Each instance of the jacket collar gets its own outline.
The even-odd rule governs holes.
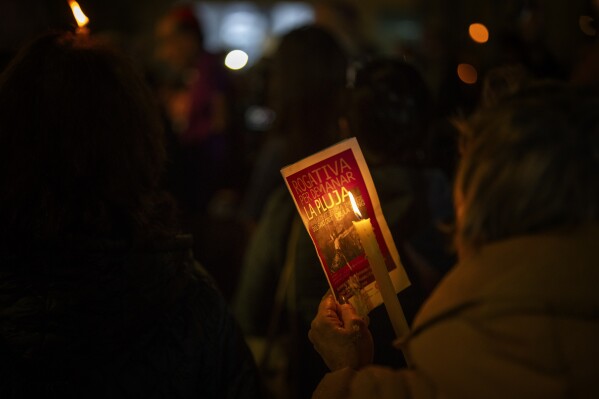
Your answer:
[[[599,224],[573,230],[548,232],[535,235],[517,237],[489,244],[456,265],[439,284],[433,293],[420,310],[414,322],[413,335],[438,320],[470,307],[485,303],[502,303],[501,307],[515,307],[536,306],[555,309],[575,309],[586,308],[595,313],[599,313],[599,291],[596,286],[599,279],[599,251],[596,246],[599,241]]]

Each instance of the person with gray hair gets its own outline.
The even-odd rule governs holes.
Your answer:
[[[599,397],[597,362],[599,353],[597,312],[599,308],[599,252],[596,247],[599,240],[599,92],[586,88],[575,88],[553,83],[529,87],[471,119],[472,138],[465,150],[455,183],[456,227],[455,240],[460,260],[437,287],[415,318],[410,335],[398,344],[408,356],[410,368],[395,370],[370,365],[372,341],[366,321],[358,317],[350,305],[339,305],[330,297],[324,297],[308,336],[331,370],[323,379],[312,398],[524,398]]]

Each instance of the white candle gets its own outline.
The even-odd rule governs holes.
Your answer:
[[[384,303],[393,328],[397,338],[404,338],[409,332],[409,328],[391,280],[389,276],[385,261],[380,250],[372,225],[369,218],[365,218],[358,221],[353,221],[353,223],[376,281]],[[352,194],[349,192],[350,200],[357,216],[361,218],[361,214],[358,209]]]

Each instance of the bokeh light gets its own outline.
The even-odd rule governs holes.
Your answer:
[[[460,63],[457,68],[457,72],[459,79],[463,82],[467,84],[472,84],[476,83],[478,78],[478,74],[476,68],[470,64],[464,63]]]
[[[228,68],[233,70],[237,70],[241,69],[247,65],[248,61],[248,54],[241,50],[233,50],[227,54],[225,60],[225,64]]]
[[[486,26],[480,23],[472,23],[469,27],[469,34],[473,41],[480,43],[486,43],[489,39],[489,32]]]

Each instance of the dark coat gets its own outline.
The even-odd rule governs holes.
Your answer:
[[[190,250],[191,238],[180,237],[157,245],[144,245],[104,240],[64,239],[42,244],[24,243],[17,248],[5,248],[0,257],[0,398],[38,397],[83,398],[251,398],[259,396],[257,375],[253,359],[222,297],[207,274],[194,260]]]

